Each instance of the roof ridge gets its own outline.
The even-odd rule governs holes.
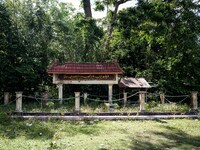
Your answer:
[[[65,62],[67,63],[57,65],[53,65],[48,69],[48,73],[63,73],[70,74],[75,73],[73,74],[80,73],[89,73],[87,74],[93,73],[93,74],[95,73],[99,74],[98,73],[104,74],[103,73],[107,74],[105,73],[121,74],[125,72],[120,68],[120,67],[118,63],[110,62]]]

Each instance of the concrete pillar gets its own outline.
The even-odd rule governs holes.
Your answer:
[[[198,92],[196,91],[192,91],[191,94],[192,106],[192,110],[195,110],[193,111],[198,110],[198,97],[197,96]]]
[[[164,104],[165,102],[165,94],[164,93],[160,93],[160,96],[161,104]]]
[[[22,93],[24,92],[16,92],[16,112],[22,112]]]
[[[84,95],[84,105],[88,104],[87,103],[87,98],[88,94],[86,93],[84,93],[83,97]]]
[[[145,112],[145,103],[146,91],[140,91],[139,94],[140,108],[140,112]]]
[[[112,100],[113,90],[113,86],[114,85],[110,84],[108,86],[108,90],[109,104],[109,108],[110,112],[114,112],[114,106]]]
[[[76,112],[80,112],[80,92],[75,92],[75,110]]]
[[[112,104],[112,94],[113,90],[112,89],[113,85],[111,84],[109,84],[108,87],[108,92],[109,100],[109,104]]]
[[[63,84],[58,84],[58,99],[60,100],[60,104],[62,104],[63,100]]]
[[[127,102],[127,93],[125,92],[123,92],[123,94],[124,106],[126,106]]]
[[[4,105],[7,105],[9,102],[9,92],[4,92]]]

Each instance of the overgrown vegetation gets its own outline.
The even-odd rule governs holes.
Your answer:
[[[46,103],[34,102],[24,102],[22,108],[24,112],[44,112],[59,113],[63,114],[65,113],[74,112],[75,107],[74,100],[69,101],[71,102],[65,102],[61,104],[57,101],[50,101]],[[170,103],[160,104],[159,102],[151,101],[150,101],[145,104],[145,108],[146,112],[172,112],[177,113],[175,112],[182,113],[186,113],[190,111],[191,110],[191,106],[190,106],[185,103],[181,104],[177,103]],[[108,103],[91,103],[89,104],[81,104],[80,108],[81,108],[80,112],[84,112],[89,114],[93,114],[103,112],[110,112]],[[125,107],[123,103],[115,103],[114,106],[114,112],[118,112],[120,113],[127,112],[125,113],[139,112],[139,103],[129,104],[128,103]],[[15,111],[15,102],[12,103],[8,105],[0,105],[0,112],[10,113]]]

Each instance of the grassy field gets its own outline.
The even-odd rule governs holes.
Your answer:
[[[161,120],[121,121],[101,121],[97,120],[91,121],[86,120],[82,121],[73,121],[51,120],[46,121],[32,120],[26,120],[12,119],[1,113],[0,118],[0,149],[5,150],[51,150],[55,149],[60,150],[115,150],[141,150],[148,149],[153,150],[160,149],[165,150],[170,149],[179,150],[196,150],[200,149],[200,119],[182,119]]]
[[[15,102],[7,106],[0,105],[0,150],[129,150],[171,150],[200,150],[200,119],[180,119],[162,120],[118,121],[104,121],[97,120],[91,121],[87,120],[81,121],[46,120],[31,120],[11,119],[5,114],[15,110]],[[73,105],[63,104],[65,105],[59,105],[55,103],[51,103],[48,105],[43,105],[43,109],[40,109],[41,104],[35,103],[32,104],[28,103],[23,103],[23,111],[28,112],[41,112],[41,110],[45,112],[73,112]],[[146,103],[146,110],[149,112],[155,112],[159,111],[164,112],[187,112],[190,108],[185,105],[167,104],[161,105],[157,103]],[[90,113],[99,112],[107,112],[108,110],[102,105],[96,104],[98,105],[91,105],[81,106],[81,111]],[[127,107],[120,107],[114,110],[117,112],[129,112],[138,111],[139,105],[132,105]]]

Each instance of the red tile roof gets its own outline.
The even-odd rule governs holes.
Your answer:
[[[123,71],[120,67],[118,63],[94,63],[90,62],[84,63],[73,63],[69,62],[71,63],[66,63],[62,65],[55,64],[51,66],[48,70],[48,73],[51,74],[122,74],[123,72]]]

